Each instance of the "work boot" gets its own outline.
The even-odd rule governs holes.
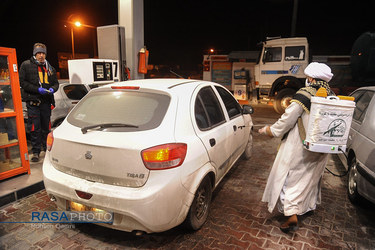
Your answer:
[[[32,162],[38,162],[39,160],[39,154],[34,153],[31,159]]]
[[[291,231],[296,231],[298,228],[298,219],[296,214],[290,216],[287,221],[280,226],[280,230],[285,233],[287,233]]]

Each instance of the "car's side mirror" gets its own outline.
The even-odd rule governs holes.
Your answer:
[[[244,105],[242,110],[242,114],[253,114],[254,110],[252,106],[248,105]]]

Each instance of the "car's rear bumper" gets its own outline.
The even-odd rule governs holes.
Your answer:
[[[112,224],[99,224],[104,226],[130,232],[136,230],[143,231],[148,233],[165,231],[178,225],[185,219],[194,195],[182,186],[180,176],[179,168],[160,171],[151,171],[149,178],[145,185],[138,188],[124,187],[92,182],[66,174],[55,169],[49,161],[47,152],[43,166],[44,185],[48,194],[55,197],[57,206],[61,210],[67,210],[67,201],[73,201],[88,206],[105,210],[114,214],[114,219]],[[94,195],[89,200],[83,199],[77,195],[75,190],[86,192]]]

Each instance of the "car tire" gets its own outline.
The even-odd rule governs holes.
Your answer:
[[[358,176],[359,174],[357,170],[356,164],[356,160],[357,159],[353,158],[350,164],[349,169],[348,176],[347,191],[349,199],[353,204],[357,204],[361,201],[361,197],[359,193],[358,194],[357,186]]]
[[[242,155],[242,156],[245,160],[249,160],[251,158],[253,149],[253,138],[252,131],[250,131],[250,133],[248,141],[246,147],[245,146],[245,150]]]
[[[284,113],[286,108],[288,107],[293,96],[296,92],[294,89],[289,88],[285,88],[285,89],[280,90],[277,94],[274,100],[273,105],[274,109],[277,113],[282,114]]]
[[[212,187],[210,179],[206,176],[201,183],[196,191],[194,199],[190,207],[187,217],[185,221],[185,225],[188,229],[193,230],[197,230],[201,228],[206,221],[208,216],[211,204],[212,192]]]

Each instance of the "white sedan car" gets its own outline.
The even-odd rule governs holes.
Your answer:
[[[176,79],[151,79],[121,82],[93,89],[75,106],[61,125],[49,134],[47,141],[48,148],[43,165],[44,183],[47,192],[61,210],[74,210],[80,208],[103,210],[113,214],[113,222],[101,225],[129,232],[146,233],[166,231],[184,222],[190,229],[197,230],[205,223],[210,208],[212,192],[226,174],[240,157],[250,158],[252,150],[252,107],[246,105],[242,108],[230,92],[219,84],[198,80]]]

